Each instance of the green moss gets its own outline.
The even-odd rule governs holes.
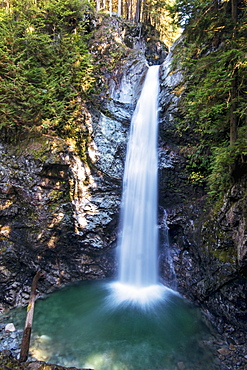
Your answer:
[[[31,221],[35,221],[38,220],[39,217],[35,209],[30,207],[31,208],[28,208],[28,204],[25,204],[23,208],[25,208],[26,212],[25,210],[25,215],[27,216],[27,220]]]
[[[224,232],[221,227],[218,226],[215,220],[211,219],[204,223],[204,227],[203,228],[207,231],[203,235],[203,247],[205,252],[211,254],[215,257],[220,261],[225,263],[229,263],[236,266],[237,260],[237,252],[234,245],[229,245],[229,241],[233,237]]]
[[[60,204],[59,206],[59,203],[53,203],[48,205],[48,208],[50,211],[54,211],[59,208]]]
[[[53,201],[54,202],[59,199],[61,199],[61,198],[63,195],[63,191],[59,190],[53,190],[49,195],[49,199]]]
[[[234,249],[224,250],[215,249],[217,250],[212,250],[213,255],[217,258],[222,262],[227,263],[229,263],[233,265],[236,265],[237,257]]]

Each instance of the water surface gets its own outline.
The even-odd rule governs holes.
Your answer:
[[[165,288],[162,299],[157,299],[156,303],[140,305],[135,303],[118,302],[118,304],[114,303],[115,297],[112,293],[111,284],[103,282],[82,282],[77,284],[73,284],[47,296],[47,298],[36,302],[32,335],[31,348],[32,357],[65,366],[75,366],[81,368],[91,368],[98,370],[176,370],[178,362],[190,370],[213,369],[216,367],[210,365],[213,359],[204,343],[209,335],[201,319],[200,312],[177,294]],[[12,321],[20,328],[24,327],[25,310],[14,310],[12,314]]]

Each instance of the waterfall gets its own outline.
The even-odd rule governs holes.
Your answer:
[[[177,287],[176,282],[176,273],[175,271],[172,257],[171,252],[169,240],[169,228],[167,224],[167,214],[166,210],[161,208],[160,206],[160,211],[162,210],[163,215],[162,216],[160,223],[160,242],[162,246],[162,252],[159,257],[161,259],[163,268],[163,274],[164,282],[174,289],[176,290]]]
[[[120,225],[118,244],[119,270],[118,293],[118,300],[122,301],[130,299],[145,302],[154,296],[158,295],[161,288],[158,282],[157,250],[158,240],[157,203],[158,199],[157,192],[158,165],[157,150],[158,112],[159,78],[159,66],[153,66],[148,69],[141,94],[132,118],[125,167],[123,183],[123,192],[121,208]]]
[[[157,237],[158,233],[157,222],[157,133],[158,120],[157,118],[159,85],[159,66],[153,66],[148,69],[142,91],[132,118],[124,173],[123,188],[119,241],[118,245],[120,269],[119,280],[121,283],[139,286],[148,286],[157,283]]]
[[[119,242],[118,248],[119,252],[120,270],[117,282],[105,281],[81,281],[50,294],[44,299],[36,301],[35,320],[31,352],[33,357],[39,360],[64,366],[105,370],[113,369],[118,370],[183,369],[216,369],[210,358],[209,345],[212,335],[206,337],[205,324],[200,318],[199,313],[177,293],[158,282],[157,261],[158,228],[157,209],[157,116],[159,85],[159,67],[150,67],[131,123],[129,144],[127,150],[122,203]],[[169,249],[168,226],[167,228],[165,209],[160,224],[160,242],[164,244],[162,249]],[[18,309],[7,313],[8,322],[20,323],[26,312]],[[15,311],[19,318],[14,319]],[[24,326],[24,321],[19,328]]]

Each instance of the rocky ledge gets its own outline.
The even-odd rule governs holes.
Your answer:
[[[17,330],[12,322],[7,324],[0,324],[0,370],[7,370],[11,369],[22,370],[28,369],[29,370],[78,370],[74,367],[65,367],[53,364],[48,364],[42,361],[30,361],[22,363],[18,359],[20,352],[20,347],[22,338],[23,330]],[[80,370],[94,370],[92,369],[77,369]]]
[[[0,370],[5,370],[9,369],[18,370],[94,370],[92,369],[80,369],[73,367],[64,367],[57,365],[52,364],[48,364],[44,362],[36,361],[31,362],[21,363],[16,359],[12,356],[11,352],[7,350],[3,350],[5,351],[0,352]]]

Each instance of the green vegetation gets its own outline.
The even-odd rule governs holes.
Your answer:
[[[158,35],[160,40],[169,46],[174,42],[180,33],[180,28],[178,31],[177,25],[173,21],[169,11],[170,6],[175,4],[175,0],[112,0],[108,2],[100,0],[95,0],[96,4],[96,10],[98,14],[106,14],[110,16],[115,15],[138,26],[144,25],[150,27]]]
[[[3,139],[12,141],[32,135],[46,134],[75,139],[77,151],[85,160],[85,150],[89,134],[84,123],[88,116],[83,110],[83,102],[93,98],[95,105],[101,98],[106,98],[108,83],[118,65],[121,73],[121,64],[129,51],[123,31],[132,34],[132,30],[138,32],[142,29],[131,21],[130,14],[121,13],[126,19],[117,18],[110,23],[108,14],[99,13],[97,20],[99,27],[95,23],[93,37],[91,33],[91,20],[94,16],[92,8],[86,0],[13,0],[0,3],[0,131]],[[247,167],[247,122],[246,118],[247,80],[247,45],[246,41],[247,21],[246,0],[205,0],[177,0],[173,2],[164,1],[141,2],[141,18],[146,28],[157,30],[160,35],[167,32],[166,38],[170,43],[173,38],[169,29],[171,22],[167,15],[167,9],[178,25],[184,27],[183,41],[178,44],[176,52],[178,65],[184,72],[185,82],[174,91],[181,99],[177,131],[190,137],[190,144],[183,150],[188,158],[189,181],[199,184],[209,183],[211,197],[217,198],[225,192]]]
[[[180,118],[178,122],[178,129],[181,133],[185,133],[193,138],[193,144],[189,151],[187,148],[189,168],[194,178],[209,181],[210,195],[214,198],[220,198],[237,178],[247,162],[247,123],[246,118],[247,108],[246,104],[247,98],[247,45],[246,41],[247,21],[247,12],[246,1],[201,1],[197,0],[191,1],[177,0],[176,6],[171,10],[179,15],[179,20],[184,27],[183,40],[177,48],[177,62],[184,72],[186,88],[183,93],[180,106]]]
[[[92,72],[92,66],[86,44],[87,40],[87,25],[91,10],[87,2],[79,0],[50,0],[39,2],[28,0],[22,1],[16,0],[7,7],[0,7],[0,128],[7,140],[14,140],[23,133],[53,133],[63,136],[72,136],[76,134],[77,119],[80,114],[81,108],[80,100],[90,89],[93,83]]]

